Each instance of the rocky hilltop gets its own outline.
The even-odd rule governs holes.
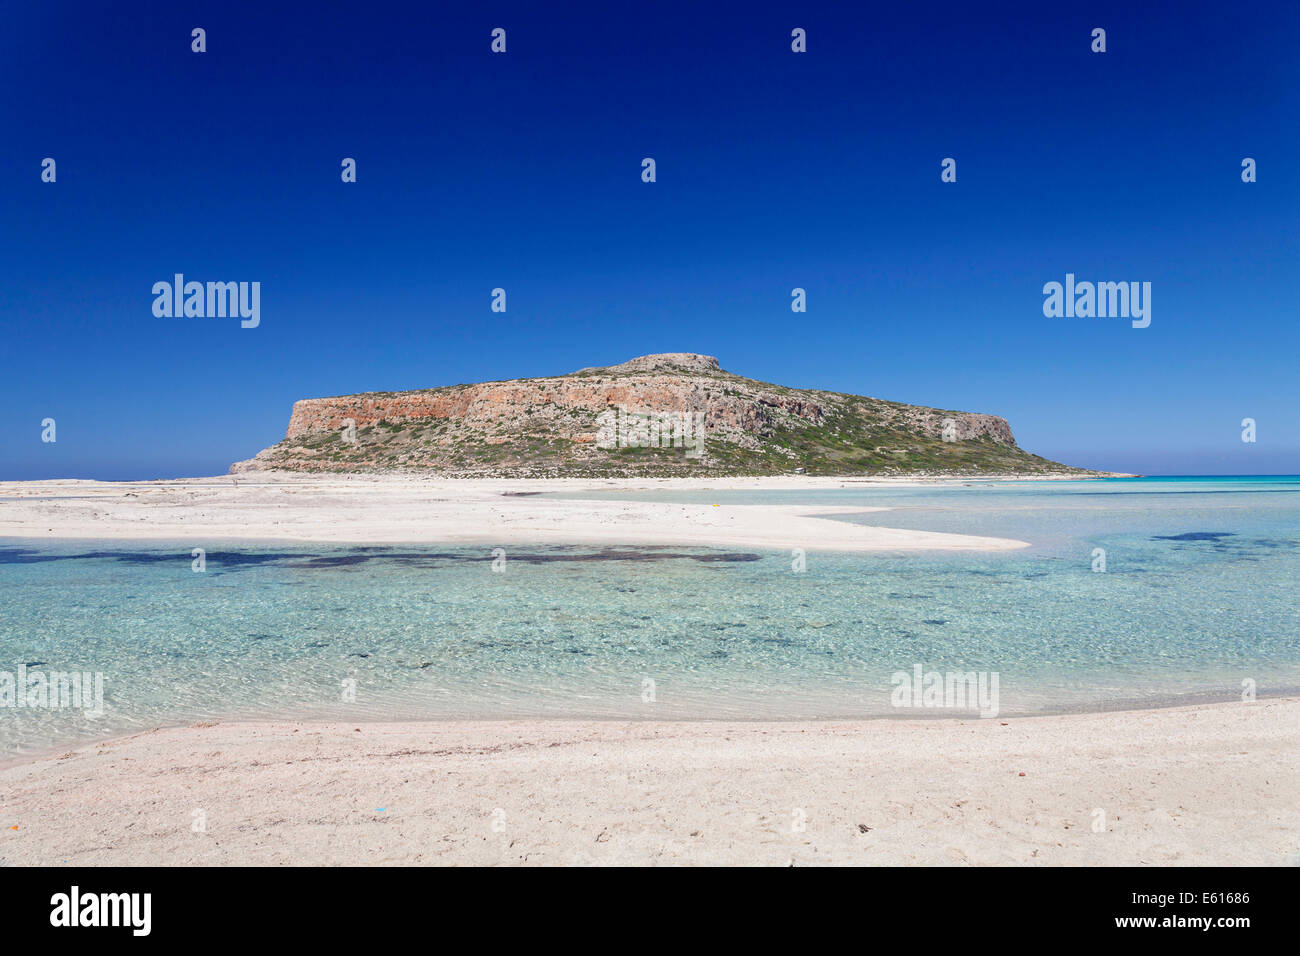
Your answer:
[[[861,396],[760,383],[722,370],[716,358],[689,353],[646,355],[615,366],[585,368],[563,376],[301,400],[294,404],[285,439],[232,468],[233,473],[272,468],[316,472],[400,470],[471,476],[596,476],[778,474],[802,469],[811,474],[1039,474],[1077,471],[1020,450],[1005,419],[996,416],[913,406]]]

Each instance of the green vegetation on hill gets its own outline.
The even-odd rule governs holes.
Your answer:
[[[284,468],[302,471],[407,471],[459,475],[613,477],[621,476],[746,475],[788,474],[800,469],[811,475],[889,475],[1090,474],[1020,450],[1003,420],[990,416],[940,410],[839,393],[788,388],[747,379],[719,369],[714,359],[686,354],[642,357],[620,366],[586,369],[568,376],[405,392],[379,392],[299,403],[320,411],[322,422],[356,418],[355,437],[308,422],[297,433],[235,468]],[[603,395],[653,395],[657,413],[695,412],[705,414],[704,454],[694,458],[682,447],[600,447],[596,440],[602,414],[616,411]],[[429,397],[454,395],[468,413],[434,417],[426,411]],[[960,422],[958,440],[944,440],[940,422]]]

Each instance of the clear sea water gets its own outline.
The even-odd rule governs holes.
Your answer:
[[[894,708],[891,675],[914,670],[997,673],[1001,715],[1240,699],[1247,679],[1262,698],[1300,688],[1300,477],[1239,479],[1122,479],[1081,482],[971,482],[920,488],[859,487],[797,492],[637,493],[628,498],[704,502],[882,505],[892,510],[836,519],[877,525],[1019,538],[1033,545],[1024,551],[970,555],[854,555],[823,552],[808,541],[805,572],[795,573],[790,552],[628,547],[513,548],[498,574],[487,548],[242,545],[209,546],[203,574],[191,570],[193,542],[115,543],[0,541],[0,670],[103,672],[105,713],[94,719],[78,711],[0,707],[0,758],[111,734],[222,717],[309,717],[348,720],[521,716],[769,719],[952,716],[952,711]],[[1105,550],[1105,573],[1093,571],[1097,547]]]

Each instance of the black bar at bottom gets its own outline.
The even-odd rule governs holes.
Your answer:
[[[1294,869],[832,869],[776,875],[753,869],[708,872],[646,873],[564,870],[536,882],[528,875],[470,870],[442,873],[408,869],[53,868],[0,870],[6,945],[75,934],[79,943],[108,938],[202,943],[241,942],[377,946],[398,928],[450,928],[497,943],[512,932],[540,938],[598,941],[597,930],[608,929],[610,944],[630,934],[648,941],[705,923],[708,934],[747,936],[801,924],[820,933],[838,926],[864,941],[892,928],[905,930],[919,945],[933,931],[937,945],[1018,940],[1026,946],[1098,940],[1185,940],[1194,936],[1224,944],[1277,938],[1296,926]]]

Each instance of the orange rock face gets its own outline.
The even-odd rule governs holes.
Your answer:
[[[363,395],[301,400],[294,404],[286,436],[291,439],[307,433],[341,430],[349,420],[358,428],[383,422],[407,422],[414,419],[456,419],[464,423],[486,427],[526,419],[545,409],[554,414],[557,433],[572,440],[595,440],[584,416],[564,416],[569,412],[597,414],[611,408],[704,413],[708,428],[725,430],[729,428],[756,434],[780,411],[814,423],[822,418],[822,406],[805,398],[770,394],[750,398],[728,393],[717,383],[665,376],[649,376],[632,381],[556,378],[455,387],[454,391],[435,390],[378,396]]]
[[[276,467],[330,469],[430,466],[463,459],[465,449],[498,450],[529,448],[538,456],[550,449],[581,449],[580,460],[596,461],[601,421],[613,411],[701,416],[707,442],[720,443],[769,457],[773,448],[792,461],[815,446],[836,455],[836,443],[851,445],[852,454],[894,454],[911,435],[928,445],[982,440],[1018,453],[1009,424],[997,416],[945,411],[832,392],[793,389],[757,382],[721,370],[715,358],[687,353],[644,356],[616,366],[584,369],[564,376],[302,400],[295,402],[284,441],[237,468]],[[802,439],[813,434],[814,445]]]

